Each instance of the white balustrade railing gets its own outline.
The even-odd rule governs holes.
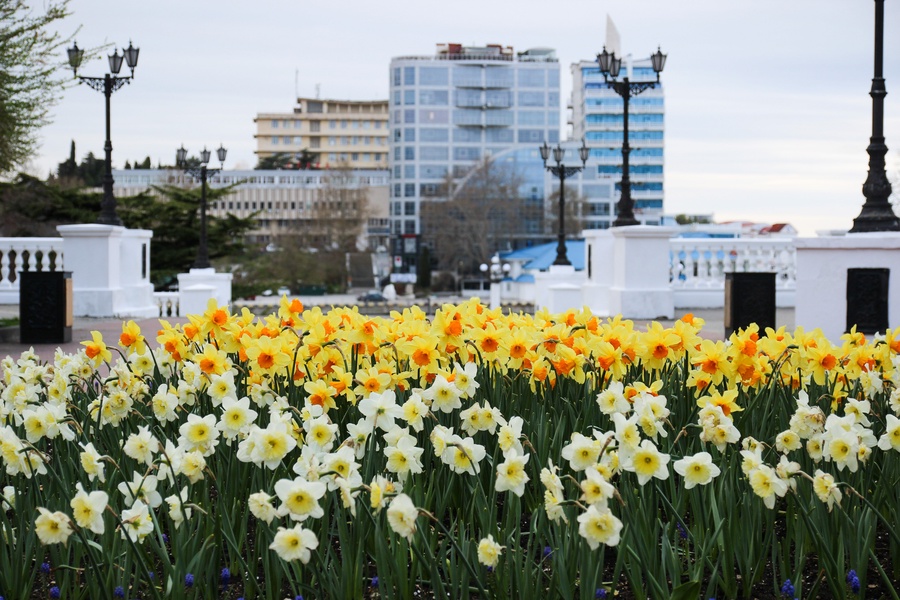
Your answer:
[[[8,238],[0,237],[0,304],[19,304],[19,273],[23,271],[64,271],[63,237]]]
[[[776,272],[776,303],[779,307],[794,306],[794,295],[796,284],[796,250],[793,237],[780,238],[751,239],[741,238],[671,238],[670,243],[670,276],[676,308],[712,308],[724,306],[724,292],[725,274],[732,272]]]
[[[179,292],[154,292],[153,296],[156,305],[159,309],[159,317],[163,318],[180,316],[180,299]]]

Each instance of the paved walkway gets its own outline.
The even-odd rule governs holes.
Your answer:
[[[42,360],[52,360],[54,353],[59,346],[67,353],[73,353],[82,348],[80,342],[91,339],[91,331],[95,330],[101,332],[107,344],[112,345],[116,343],[121,332],[122,319],[91,318],[74,318],[72,341],[64,344],[41,344],[35,345],[18,343],[18,333],[13,336],[15,341],[0,341],[0,358],[8,355],[17,356],[25,350],[32,348]],[[702,335],[711,339],[724,339],[724,315],[722,309],[698,309],[692,310],[676,311],[677,317],[689,311],[706,321]],[[326,309],[332,306],[341,306],[358,304],[352,295],[333,295],[329,296],[299,297],[306,307],[318,305]],[[270,297],[247,303],[254,314],[261,316],[277,309],[278,299]],[[159,318],[136,320],[145,336],[151,340],[155,340],[155,333],[159,328]],[[794,309],[778,309],[776,316],[776,324],[785,326],[791,330],[794,326]],[[19,317],[19,307],[15,305],[0,305],[0,318]],[[445,302],[457,303],[460,298],[439,298],[432,301],[436,307]],[[360,311],[364,313],[378,314],[379,308],[360,306]],[[187,323],[187,318],[183,317],[165,318],[171,323]],[[644,328],[649,321],[636,320],[635,325],[640,328]],[[414,303],[413,299],[400,299],[399,303],[407,305]],[[661,325],[668,326],[672,324],[672,320],[660,320]]]

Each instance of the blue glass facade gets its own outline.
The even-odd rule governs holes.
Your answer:
[[[465,48],[453,45],[439,45],[437,55],[429,57],[401,57],[392,59],[390,67],[390,163],[392,176],[390,221],[393,235],[421,234],[420,204],[437,196],[436,191],[447,177],[462,178],[471,167],[487,157],[499,155],[512,148],[536,149],[543,142],[559,142],[560,106],[560,74],[558,61],[551,50],[529,51],[513,55],[511,47]],[[543,176],[535,186],[543,201]]]

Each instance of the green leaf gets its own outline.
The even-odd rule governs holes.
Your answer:
[[[670,600],[694,600],[699,597],[701,585],[699,581],[690,581],[680,585],[673,590],[670,596]]]

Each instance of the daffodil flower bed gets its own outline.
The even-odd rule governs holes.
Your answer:
[[[530,315],[491,311],[475,301],[441,307],[431,319],[414,307],[381,319],[365,317],[354,308],[312,309],[284,298],[276,315],[231,314],[214,303],[183,327],[162,323],[152,345],[133,322],[125,323],[116,348],[95,333],[80,352],[42,365],[31,352],[2,360],[0,543],[0,595],[4,598],[333,598],[396,597],[699,598],[896,596],[900,570],[900,501],[900,328],[869,340],[854,331],[833,343],[817,332],[745,329],[724,342],[701,338],[702,321],[688,316],[666,329],[656,322],[641,331],[622,318],[600,319],[586,310]]]

